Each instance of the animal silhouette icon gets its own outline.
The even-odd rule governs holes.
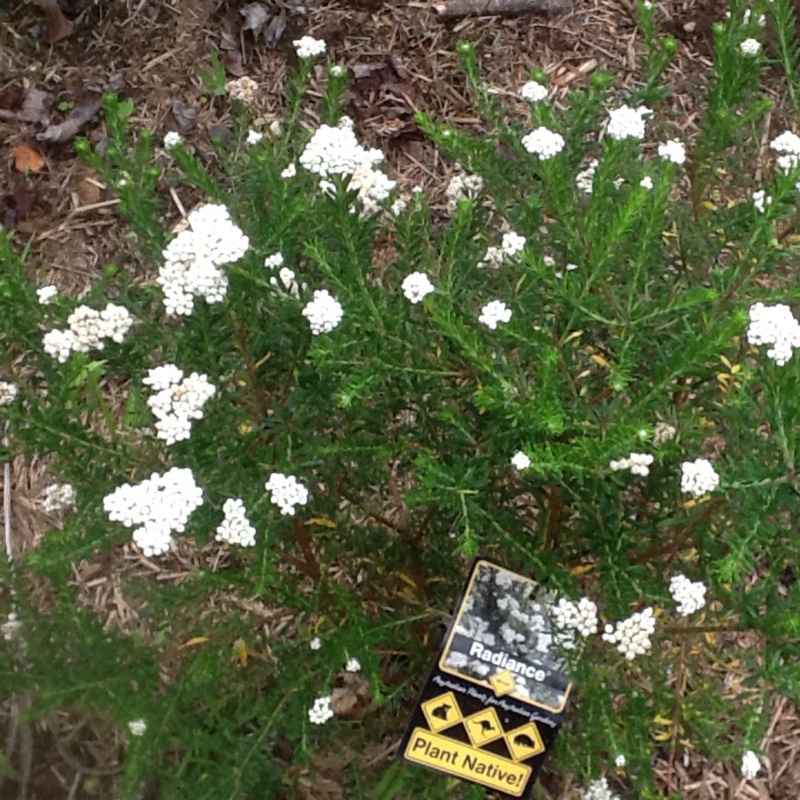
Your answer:
[[[536,749],[536,744],[528,735],[524,734],[519,734],[514,737],[513,741],[515,745],[526,748],[531,749]]]
[[[479,720],[478,723],[480,725],[482,734],[485,734],[495,730],[494,726],[487,720]]]
[[[448,718],[451,707],[449,704],[445,703],[439,706],[438,706],[431,711],[431,715],[436,718],[446,721]]]

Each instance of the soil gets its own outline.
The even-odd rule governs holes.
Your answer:
[[[210,69],[210,52],[221,51],[230,78],[246,73],[259,84],[258,123],[266,127],[283,115],[286,74],[298,62],[291,41],[306,33],[326,40],[331,58],[349,68],[351,87],[348,111],[355,119],[360,140],[386,152],[388,170],[406,191],[417,184],[444,206],[444,188],[452,168],[420,134],[412,115],[419,110],[462,129],[481,132],[481,123],[467,99],[455,49],[460,38],[474,40],[486,82],[500,94],[514,96],[532,68],[544,68],[560,102],[570,89],[585,84],[598,69],[613,70],[623,85],[632,83],[639,60],[631,0],[574,0],[572,12],[550,16],[474,17],[441,21],[429,0],[278,0],[261,4],[270,14],[258,36],[243,27],[246,0],[60,0],[40,3],[7,1],[0,9],[0,151],[4,158],[0,183],[0,221],[31,241],[27,264],[33,281],[55,284],[62,293],[80,296],[108,263],[124,263],[143,275],[154,268],[129,243],[126,224],[115,211],[115,194],[74,153],[74,135],[55,142],[42,140],[43,133],[91,104],[110,87],[135,101],[134,126],[152,130],[158,142],[168,130],[183,129],[187,141],[202,150],[232,123],[227,99],[210,97],[197,68]],[[29,731],[16,759],[20,780],[0,786],[2,797],[14,798],[26,783],[28,800],[110,797],[120,750],[119,736],[103,730],[102,722],[66,712]],[[769,762],[763,777],[744,786],[738,779],[738,764],[710,764],[691,754],[682,758],[658,757],[663,788],[691,800],[718,798],[797,798],[800,721],[793,705],[776,697],[770,733],[763,747]],[[692,127],[696,83],[710,66],[712,23],[724,16],[725,0],[659,0],[657,12],[663,28],[679,40],[678,52],[668,70],[675,105]],[[33,500],[41,495],[44,479],[41,464],[12,464],[16,491],[14,528],[19,536],[18,550],[28,549],[53,522]],[[575,796],[569,778],[545,773],[542,783],[551,798]],[[101,115],[91,115],[79,132],[97,146],[108,136]],[[324,796],[334,796],[340,762],[326,768],[322,756],[315,773],[325,784]],[[111,593],[85,590],[84,601],[108,617]],[[81,591],[102,573],[83,565],[75,571]],[[103,566],[111,584],[126,567],[125,554]],[[121,626],[135,627],[135,609],[118,610]],[[169,224],[180,219],[180,210],[165,191]],[[7,734],[13,723],[11,708],[0,714],[0,734]],[[391,747],[373,755],[376,763],[391,758]]]

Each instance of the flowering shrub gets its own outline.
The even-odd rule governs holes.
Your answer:
[[[420,190],[404,194],[340,112],[346,79],[341,67],[330,68],[321,125],[308,132],[297,121],[311,61],[326,49],[308,36],[295,42],[301,60],[281,133],[248,134],[248,113],[241,107],[241,146],[217,152],[224,169],[213,175],[182,138],[169,135],[157,149],[149,132],[129,130],[130,104],[109,96],[105,108],[112,141],[101,157],[83,141],[79,150],[115,190],[151,273],[142,279],[113,265],[81,303],[27,282],[10,233],[0,234],[0,342],[4,356],[0,401],[10,437],[3,454],[51,454],[57,485],[46,502],[66,513],[64,526],[28,555],[24,566],[59,588],[48,609],[33,608],[18,591],[12,624],[20,655],[13,674],[16,691],[38,691],[40,706],[77,703],[108,715],[131,734],[120,792],[131,798],[154,780],[170,798],[288,796],[314,752],[349,737],[394,738],[425,673],[471,556],[481,554],[536,577],[554,591],[553,618],[563,635],[578,688],[575,708],[554,752],[554,768],[579,775],[588,797],[658,797],[651,756],[684,747],[737,761],[745,778],[755,776],[772,693],[799,694],[800,593],[792,577],[800,552],[797,530],[800,375],[796,237],[800,140],[786,129],[759,162],[771,102],[762,89],[762,27],[736,4],[714,31],[717,59],[696,138],[683,137],[667,112],[661,73],[675,47],[655,34],[652,7],[637,9],[647,49],[642,89],[622,98],[605,72],[555,106],[539,78],[522,86],[520,105],[508,110],[483,86],[472,46],[459,48],[468,84],[493,134],[475,139],[419,114],[417,123],[458,170],[446,189],[447,209],[435,210]],[[179,586],[138,578],[125,590],[146,598],[140,635],[126,637],[74,607],[69,565],[130,540],[138,557],[170,560],[180,538],[217,555]],[[756,630],[760,649],[748,653],[750,690],[724,701],[703,666],[730,653],[728,635]],[[382,777],[357,775],[347,797],[368,797],[379,783],[389,796],[450,797],[447,782],[395,764]],[[204,199],[177,231],[164,230],[156,189],[162,175],[196,188]],[[779,33],[782,63],[791,57],[782,0],[766,16]],[[112,385],[127,397],[121,408],[108,402]],[[772,200],[753,207],[755,186]]]

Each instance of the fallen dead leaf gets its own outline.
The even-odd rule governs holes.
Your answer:
[[[30,213],[34,206],[38,197],[36,189],[30,185],[24,176],[15,172],[10,172],[9,177],[10,192],[4,199],[3,225],[8,228],[13,228]]]
[[[264,40],[267,47],[272,49],[277,46],[285,31],[287,26],[286,14],[284,10],[280,10],[282,11],[271,20],[264,33]]]
[[[194,130],[196,125],[198,110],[196,106],[189,105],[177,98],[170,98],[165,102],[171,110],[180,134],[187,134]]]
[[[265,24],[269,21],[271,14],[268,8],[262,3],[256,2],[252,2],[240,10],[240,15],[245,19],[241,29],[243,32],[249,30],[253,32],[253,36],[257,38],[260,34]]]
[[[45,166],[46,160],[40,152],[24,144],[20,144],[15,147],[13,151],[14,163],[15,169],[19,172],[38,172]]]
[[[53,44],[69,36],[73,33],[74,26],[73,22],[66,17],[61,10],[57,0],[39,0],[39,5],[43,12],[45,19],[45,31],[46,39],[49,44]]]
[[[347,719],[360,719],[375,710],[376,706],[372,697],[368,681],[362,675],[355,673],[342,672],[339,676],[339,685],[332,690],[331,697],[331,708],[336,716]]]
[[[45,131],[37,135],[38,141],[55,142],[62,142],[74,138],[81,129],[85,125],[95,116],[102,106],[103,98],[101,94],[90,92],[83,92],[76,106],[65,120],[58,124],[48,126]]]
[[[48,108],[52,103],[53,97],[47,92],[30,86],[27,92],[22,106],[21,115],[26,121],[46,124],[49,119]]]
[[[103,186],[98,173],[94,170],[87,166],[83,166],[76,175],[75,192],[79,201],[78,207],[92,205],[101,201],[101,187]]]

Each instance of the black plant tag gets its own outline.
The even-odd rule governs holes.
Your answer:
[[[398,758],[485,786],[514,798],[527,798],[544,759],[562,722],[571,688],[549,618],[545,592],[534,580],[479,559],[473,565],[440,654],[421,693],[398,750]]]

